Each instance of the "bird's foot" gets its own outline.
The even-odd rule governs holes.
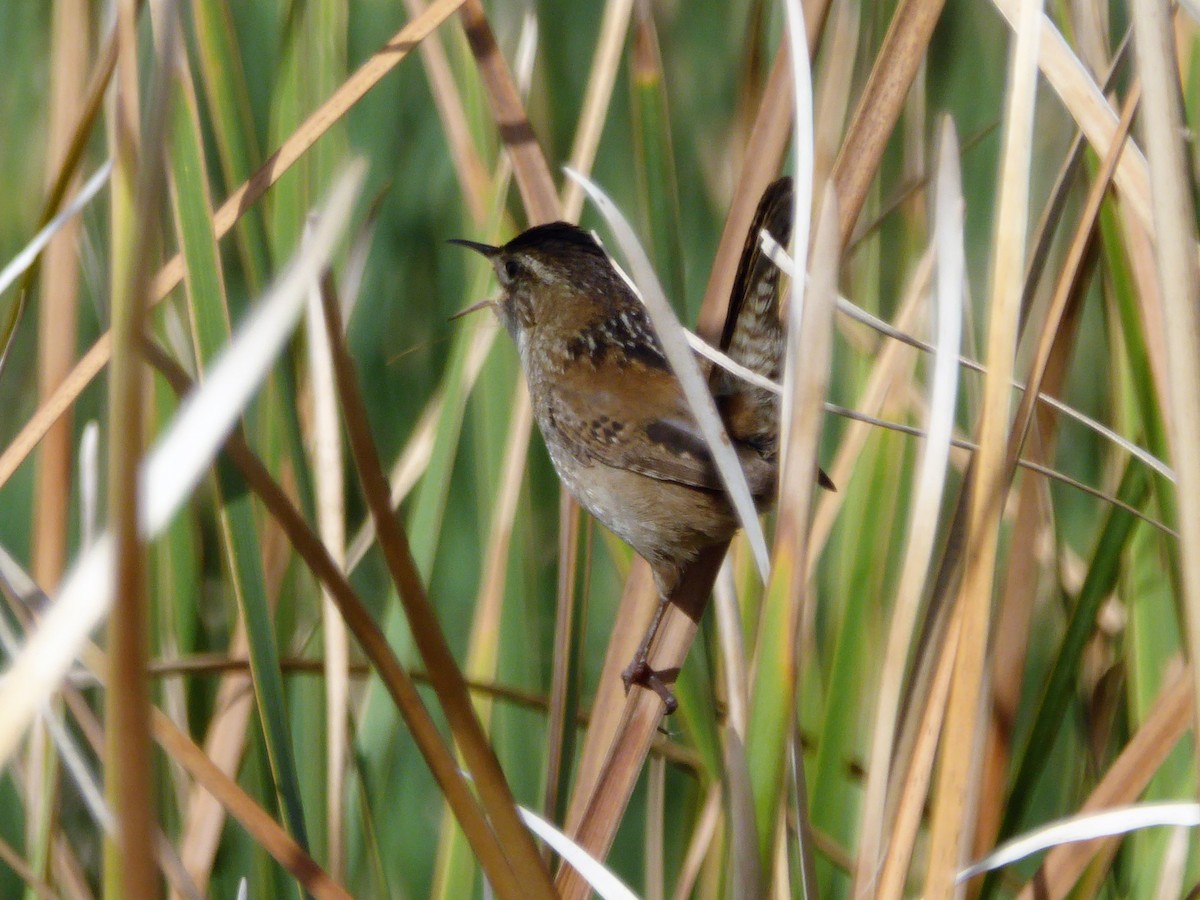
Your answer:
[[[664,703],[665,714],[670,715],[677,709],[678,703],[672,691],[667,685],[674,682],[680,671],[678,667],[659,670],[652,669],[645,655],[639,653],[622,674],[626,695],[634,685],[647,688],[654,691]]]

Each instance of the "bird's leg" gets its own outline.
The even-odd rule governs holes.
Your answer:
[[[651,668],[648,658],[650,649],[670,600],[666,592],[660,592],[658,605],[632,661],[622,674],[626,692],[635,684],[651,689],[662,699],[667,716],[677,709],[677,701],[672,691],[667,686],[678,674],[678,668],[659,670]]]

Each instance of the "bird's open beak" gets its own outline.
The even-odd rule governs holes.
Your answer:
[[[464,239],[450,239],[448,243],[466,247],[479,253],[489,259],[493,258],[501,248]],[[495,307],[495,300],[485,299],[474,304],[467,308],[456,313],[450,317],[450,322],[484,308]]]
[[[465,247],[473,250],[490,259],[498,253],[501,248],[464,239],[449,239],[448,243]]]
[[[467,315],[485,308],[490,308],[495,306],[495,301],[490,299],[484,299],[450,316],[448,321],[453,321]]]

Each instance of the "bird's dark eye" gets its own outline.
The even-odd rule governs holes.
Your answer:
[[[504,273],[508,279],[514,279],[520,273],[520,265],[515,259],[507,259],[504,264]]]

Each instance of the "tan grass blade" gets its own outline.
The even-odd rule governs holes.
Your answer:
[[[1178,476],[1177,507],[1182,575],[1182,603],[1187,657],[1192,660],[1194,702],[1200,695],[1200,578],[1200,318],[1200,273],[1197,269],[1193,170],[1189,152],[1183,140],[1174,27],[1169,7],[1144,0],[1135,0],[1132,6],[1137,62],[1143,85],[1143,116],[1150,170],[1156,260],[1164,315],[1166,360],[1170,388],[1165,396],[1170,442]],[[1200,773],[1200,741],[1194,747],[1195,765]],[[1193,713],[1200,719],[1200,707]]]
[[[664,868],[664,827],[668,809],[665,798],[666,762],[661,756],[651,756],[647,765],[647,805],[645,831],[643,894],[646,900],[663,900]]]
[[[335,564],[345,571],[345,501],[343,483],[343,455],[329,340],[320,306],[320,288],[315,280],[310,288],[306,312],[306,325],[310,380],[312,393],[312,445],[310,449],[314,482],[318,531]],[[321,613],[325,664],[326,731],[326,858],[332,877],[340,879],[344,868],[343,799],[348,748],[349,718],[349,645],[346,625],[328,589],[322,589]]]
[[[254,711],[254,696],[248,661],[242,671],[228,674],[222,679],[213,704],[213,711],[204,740],[203,752],[219,770],[229,775],[236,774],[242,759],[248,723]],[[225,810],[214,796],[194,783],[188,790],[179,846],[184,868],[203,896],[207,894],[212,869],[216,856],[225,819]],[[249,655],[244,627],[240,623],[229,643],[229,654],[245,659]]]
[[[471,136],[460,93],[456,84],[440,38],[437,34],[432,34],[420,44],[419,50],[430,82],[431,92],[441,120],[458,180],[472,220],[476,226],[482,227],[486,220],[490,193],[490,177]],[[405,0],[405,5],[410,15],[415,18],[425,11],[427,5],[421,0]]]
[[[730,562],[727,558],[722,565],[714,585],[714,606],[721,663],[724,676],[727,726],[739,735],[745,736],[749,702],[746,651],[740,611],[737,600],[735,583]]]
[[[1116,133],[1118,118],[1101,91],[1050,19],[1044,16],[1040,19],[1039,65],[1048,83],[1057,93],[1099,156],[1106,157]],[[1153,232],[1154,227],[1150,210],[1150,183],[1146,159],[1136,145],[1131,141],[1118,166],[1114,179],[1121,191],[1123,199],[1132,209],[1144,227]],[[1020,0],[992,0],[1012,28],[1017,18]]]
[[[979,448],[973,462],[966,562],[956,608],[961,609],[962,623],[942,742],[932,820],[929,865],[925,885],[926,895],[934,899],[950,895],[964,850],[964,837],[973,831],[975,793],[971,789],[979,758],[975,745],[982,736],[979,719],[1001,511],[1007,488],[1004,463],[1011,391],[1008,387],[1014,364],[1028,218],[1028,202],[1041,14],[1041,0],[1024,0],[1010,59],[1004,145],[1000,170],[995,249],[991,272],[987,354],[988,372],[979,431]]]
[[[958,603],[952,610],[929,686],[902,781],[898,785],[896,809],[890,841],[879,877],[875,896],[887,900],[903,898],[913,852],[924,813],[947,702],[959,643],[963,605]]]
[[[213,230],[218,239],[225,236],[247,208],[253,205],[313,144],[384,76],[410,53],[411,49],[455,11],[464,0],[435,0],[424,14],[404,26],[386,46],[367,61],[281,145],[253,176],[230,195],[213,216]],[[76,364],[57,390],[42,404],[0,456],[0,486],[4,485],[42,439],[47,431],[71,406],[86,387],[107,364],[112,354],[111,333],[105,332]],[[152,302],[158,302],[180,283],[183,272],[182,257],[177,254],[157,273],[152,286]]]
[[[151,489],[141,479],[145,441],[145,372],[139,348],[149,302],[151,270],[161,250],[152,236],[157,235],[167,186],[164,152],[176,57],[180,44],[177,3],[165,2],[155,11],[156,41],[148,99],[144,109],[139,99],[137,4],[128,0],[117,5],[116,29],[118,48],[116,79],[106,118],[110,151],[114,161],[110,210],[110,311],[114,355],[108,387],[108,531],[112,546],[104,586],[91,585],[100,602],[92,608],[108,618],[107,643],[111,658],[105,696],[106,743],[103,757],[106,792],[117,821],[116,835],[106,837],[103,870],[104,888],[130,896],[149,896],[162,889],[152,855],[146,852],[156,833],[156,797],[145,774],[153,768],[149,691],[145,673],[150,615],[146,581],[147,555],[139,519]],[[54,609],[68,609],[69,591],[63,590]]]
[[[696,819],[694,829],[681,865],[677,873],[676,888],[672,900],[688,900],[692,895],[706,859],[713,858],[712,850],[721,814],[721,787],[714,784],[708,790]]]
[[[65,378],[73,360],[76,345],[79,269],[77,257],[80,228],[77,219],[63,228],[46,249],[46,263],[39,305],[39,399],[46,397]],[[73,128],[82,111],[89,43],[87,32],[77,24],[86,18],[87,4],[82,0],[54,3],[52,20],[48,146],[46,155],[48,182],[65,157]],[[32,572],[37,581],[53,591],[66,565],[72,457],[71,423],[67,418],[47,434],[39,459],[35,501]]]
[[[1027,644],[1040,567],[1033,563],[1044,535],[1042,527],[1044,494],[1037,483],[1022,483],[1003,598],[997,611],[992,664],[993,701],[997,710],[989,719],[989,730],[981,778],[983,802],[974,840],[974,855],[980,855],[993,845],[1003,812],[1002,800],[1008,779],[1010,734],[1001,731],[1004,723],[1016,722],[1025,666]],[[1008,445],[1010,480],[1024,447],[1033,442],[1034,452],[1049,457],[1042,444],[1053,440],[1053,423],[1047,410],[1039,418],[1041,427],[1032,434],[1036,399],[1044,391],[1057,394],[1065,379],[1082,305],[1082,298],[1095,263],[1095,249],[1098,236],[1098,217],[1138,103],[1139,89],[1135,83],[1126,99],[1118,136],[1094,178],[1060,272],[1026,381],[1027,385],[1015,415]]]
[[[907,660],[913,640],[917,616],[933,556],[935,529],[943,496],[957,396],[957,357],[961,341],[964,271],[962,184],[958,164],[958,143],[952,121],[945,116],[940,130],[935,195],[935,241],[937,260],[936,316],[937,344],[930,390],[930,416],[909,518],[909,542],[898,583],[880,683],[880,695],[874,722],[855,876],[855,896],[871,896],[884,836],[890,832],[886,819],[885,803],[891,778],[890,767]]]
[[[608,0],[599,31],[590,74],[568,166],[576,171],[590,173],[607,115],[633,8],[633,0]],[[563,188],[561,204],[562,215],[566,221],[576,222],[582,210],[584,195],[582,186],[577,182],[568,179]]]

